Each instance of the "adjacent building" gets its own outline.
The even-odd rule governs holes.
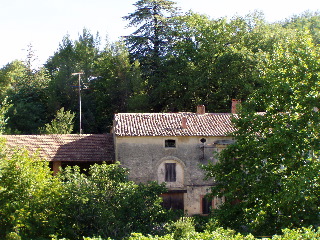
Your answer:
[[[9,147],[18,147],[26,149],[33,154],[38,153],[41,159],[49,161],[52,168],[55,173],[59,170],[60,167],[78,165],[83,169],[88,169],[90,165],[103,162],[112,163],[114,162],[114,153],[113,134],[108,134],[51,134],[47,135],[2,135],[1,137],[5,138],[6,142]]]

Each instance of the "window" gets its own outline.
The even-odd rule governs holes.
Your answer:
[[[165,147],[168,148],[175,148],[176,146],[176,140],[168,139],[170,140],[165,140]]]
[[[168,182],[176,182],[176,163],[165,163],[165,181]]]
[[[201,138],[200,141],[200,142],[204,144],[206,141],[206,139],[205,138]]]
[[[208,197],[203,197],[202,200],[202,214],[209,214],[210,212],[210,210],[212,206],[212,200],[207,198]]]

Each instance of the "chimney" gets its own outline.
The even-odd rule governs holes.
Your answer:
[[[184,129],[188,128],[187,127],[187,118],[186,117],[182,117],[182,118],[181,122],[182,120],[181,127]]]
[[[203,105],[198,105],[197,108],[197,112],[195,113],[200,114],[205,114],[205,106]]]
[[[232,114],[236,114],[237,112],[237,105],[241,103],[241,100],[236,99],[232,99],[232,103],[231,112]]]

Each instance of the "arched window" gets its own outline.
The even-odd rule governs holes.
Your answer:
[[[167,157],[163,159],[162,159],[159,164],[158,166],[157,173],[158,182],[160,183],[165,182],[167,183],[167,187],[183,187],[184,185],[184,170],[185,168],[183,162],[178,159],[174,157]]]
[[[165,163],[165,182],[176,182],[176,163]]]

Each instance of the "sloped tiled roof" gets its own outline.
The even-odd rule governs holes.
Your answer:
[[[25,148],[32,153],[39,152],[41,158],[50,161],[90,161],[94,162],[103,161],[109,162],[114,160],[114,155],[113,134],[84,134],[80,135],[76,134],[51,134],[49,135],[4,135],[0,136],[6,139],[6,142],[9,147],[20,147]]]
[[[183,112],[181,113],[120,113],[115,115],[114,132],[116,136],[225,136],[235,130],[232,124],[231,120],[234,115],[227,113],[210,113],[200,114]],[[182,128],[182,121],[184,117],[186,120],[186,128]]]

